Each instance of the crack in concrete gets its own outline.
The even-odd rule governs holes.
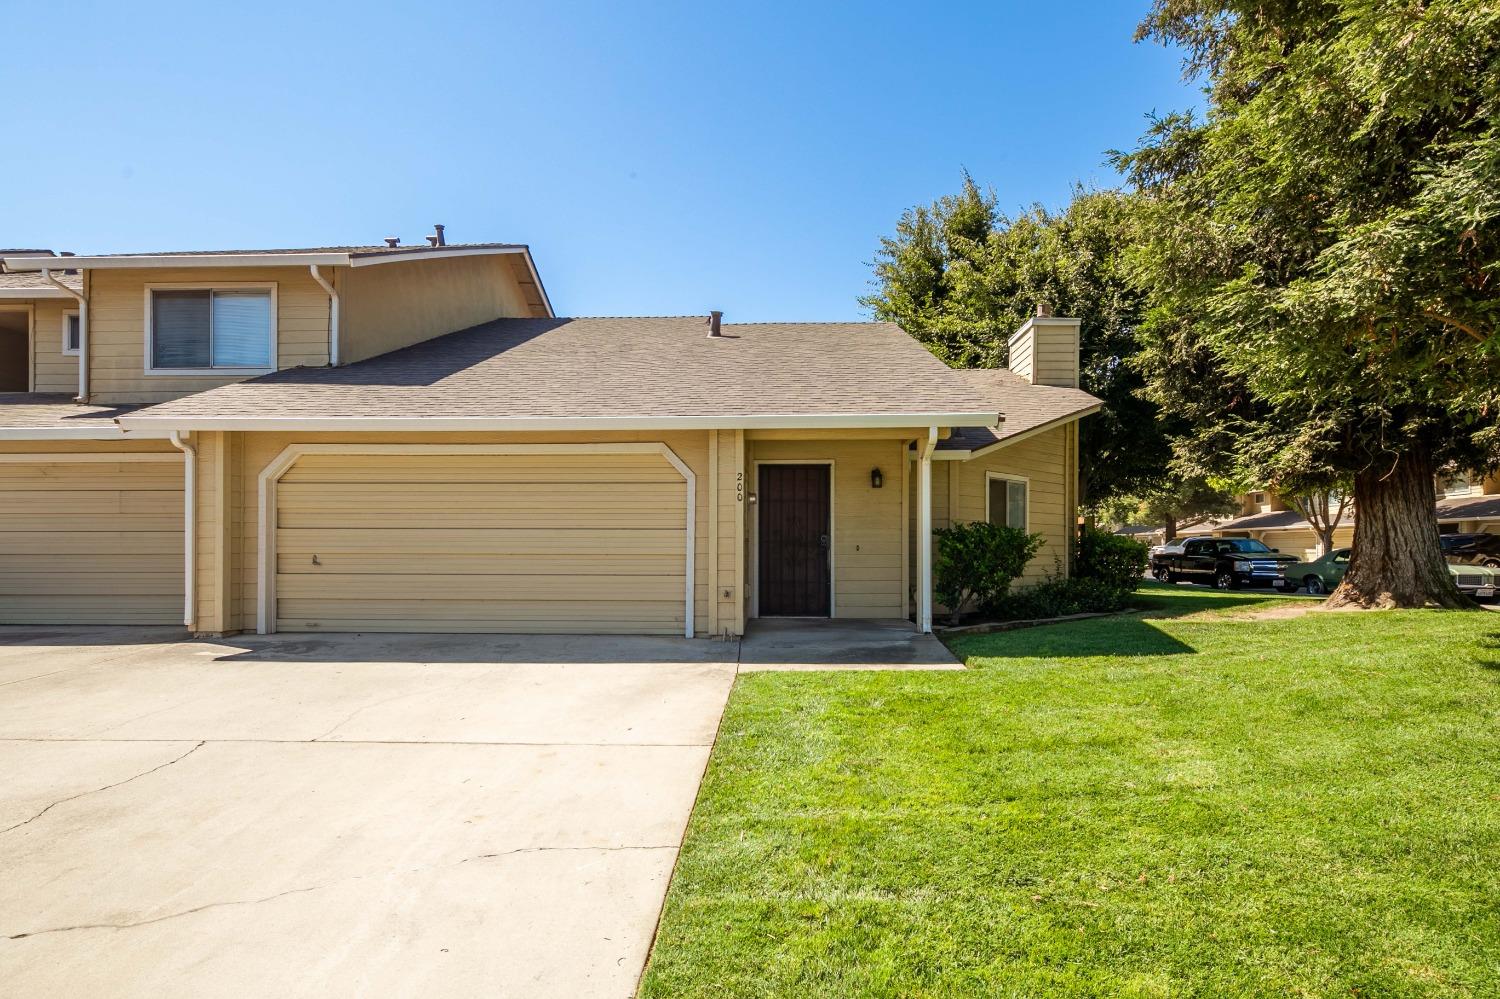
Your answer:
[[[180,762],[200,749],[206,744],[206,740],[198,742],[191,748],[179,756],[149,769],[114,783],[75,794],[52,802],[30,817],[0,830],[0,836],[30,823],[39,819],[57,806],[91,795],[96,794],[118,787],[154,773]]]
[[[155,924],[214,909],[257,905],[290,896],[320,891],[342,884],[390,875],[362,874],[337,879],[319,884],[286,890],[257,898],[213,902],[147,919],[124,923],[87,923],[8,934],[3,939],[20,940],[32,937],[85,930],[126,930]],[[461,866],[469,863],[513,856],[518,854],[552,852],[606,852],[678,850],[676,845],[660,846],[533,846],[467,857],[454,862],[422,866],[395,873],[406,875]]]

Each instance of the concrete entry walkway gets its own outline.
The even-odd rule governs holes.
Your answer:
[[[740,669],[747,672],[766,670],[887,670],[891,669],[956,670],[963,668],[942,643],[930,634],[917,634],[911,622],[903,620],[866,620],[763,618],[750,621],[740,649]]]
[[[0,629],[0,916],[0,979],[8,996],[628,996],[635,986],[735,669],[735,644],[667,639],[426,636],[282,636],[213,642],[174,641],[171,631]]]

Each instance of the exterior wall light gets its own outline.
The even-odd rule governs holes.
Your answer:
[[[883,475],[881,469],[877,467],[872,470],[870,475],[871,481],[871,487],[875,489],[879,489],[883,487]]]

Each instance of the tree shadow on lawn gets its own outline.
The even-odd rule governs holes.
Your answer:
[[[1153,621],[1177,619],[1202,614],[1212,617],[1229,609],[1261,605],[1274,606],[1307,602],[1303,599],[1269,593],[1216,591],[1210,589],[1149,582],[1143,584],[1131,602],[1137,609],[1134,613],[978,635],[954,636],[946,641],[958,658],[1074,658],[1164,656],[1193,654],[1198,650],[1158,627]]]
[[[1479,649],[1488,652],[1500,652],[1500,632],[1496,632],[1481,638],[1477,644]],[[1476,660],[1478,666],[1489,671],[1500,672],[1500,658]]]
[[[1137,613],[1119,616],[980,635],[958,636],[948,640],[949,647],[960,659],[1011,658],[1072,658],[1162,656],[1192,654],[1197,650],[1168,634]]]

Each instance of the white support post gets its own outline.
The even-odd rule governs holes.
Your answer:
[[[924,634],[932,632],[933,604],[932,599],[932,456],[936,446],[938,431],[936,427],[930,427],[926,441],[919,442],[918,471],[917,552],[918,556],[917,605],[917,631]]]
[[[190,432],[171,431],[169,441],[184,455],[184,625],[190,633],[196,630],[197,591],[196,554],[196,489],[197,454],[195,445],[189,441]]]

